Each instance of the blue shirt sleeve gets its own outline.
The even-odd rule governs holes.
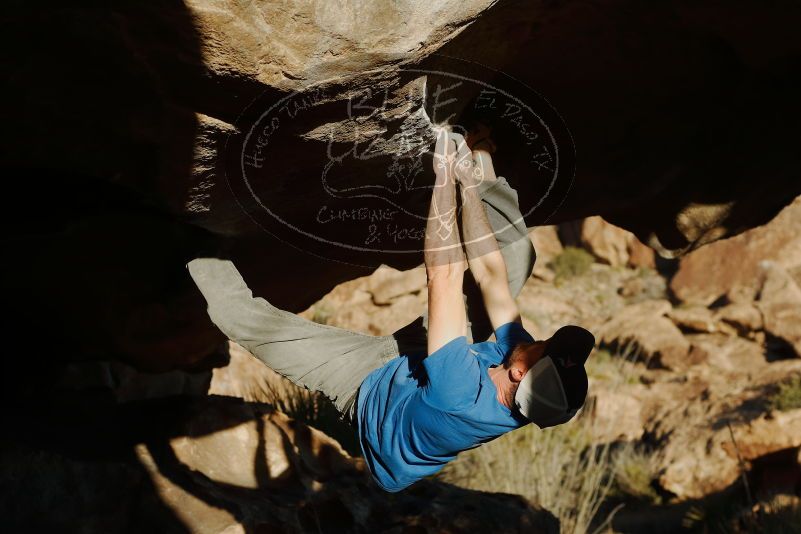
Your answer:
[[[450,341],[427,357],[422,362],[428,377],[428,381],[423,392],[423,397],[427,403],[444,410],[452,410],[464,407],[475,401],[478,394],[480,382],[480,367],[475,355],[471,352],[465,336],[460,336]]]

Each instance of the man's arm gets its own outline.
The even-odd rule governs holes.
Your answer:
[[[511,322],[521,322],[519,310],[510,290],[506,265],[481,200],[478,195],[478,186],[485,180],[496,180],[487,152],[481,153],[481,157],[486,160],[485,164],[474,165],[472,160],[473,156],[463,137],[457,134],[451,134],[458,146],[456,177],[459,182],[462,195],[462,228],[469,267],[480,290],[484,304],[491,323],[495,330],[502,325]]]
[[[424,256],[428,281],[428,331],[427,346],[429,355],[457,337],[466,335],[466,320],[462,290],[464,272],[466,265],[456,219],[456,187],[452,170],[453,144],[446,129],[441,129],[438,133],[434,157],[435,185],[431,200],[425,235]]]

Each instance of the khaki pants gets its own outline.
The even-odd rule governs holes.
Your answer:
[[[191,275],[207,302],[209,316],[226,336],[244,347],[272,369],[297,384],[311,390],[320,391],[333,401],[347,422],[353,425],[358,388],[367,375],[399,355],[426,351],[427,315],[423,316],[391,335],[371,336],[313,322],[273,306],[263,298],[255,297],[232,262],[216,258],[196,258],[187,265]],[[517,194],[503,177],[499,177],[497,181],[480,186],[479,192],[506,264],[511,292],[516,296],[530,275],[535,261],[535,253],[518,207]],[[485,341],[492,333],[492,328],[481,301],[480,293],[468,270],[464,282],[465,301],[468,320],[468,341]]]

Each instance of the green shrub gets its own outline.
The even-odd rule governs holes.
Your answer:
[[[792,378],[787,381],[780,384],[778,389],[769,399],[769,405],[771,409],[782,411],[786,411],[794,409],[801,408],[801,375]]]
[[[321,324],[328,324],[334,314],[330,307],[326,304],[322,302],[318,302],[318,303],[314,305],[313,312],[312,321]]]
[[[551,261],[549,265],[554,272],[557,280],[562,280],[580,276],[586,273],[594,261],[594,257],[588,252],[580,248],[574,247],[566,247],[560,254]]]

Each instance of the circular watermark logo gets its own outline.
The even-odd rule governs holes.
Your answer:
[[[525,232],[525,227],[544,223],[557,210],[572,184],[574,169],[574,147],[568,129],[555,109],[537,92],[512,77],[471,62],[435,55],[432,65],[401,67],[395,72],[362,73],[359,83],[330,80],[281,97],[268,93],[252,101],[236,122],[238,131],[226,145],[226,173],[231,189],[244,210],[265,230],[284,241],[310,253],[339,261],[372,266],[382,263],[411,266],[422,263],[425,233],[435,181],[434,150],[438,128],[445,126],[465,136],[475,150],[473,165],[488,172],[477,190],[486,209],[494,212],[489,218],[494,236],[502,239]]]

